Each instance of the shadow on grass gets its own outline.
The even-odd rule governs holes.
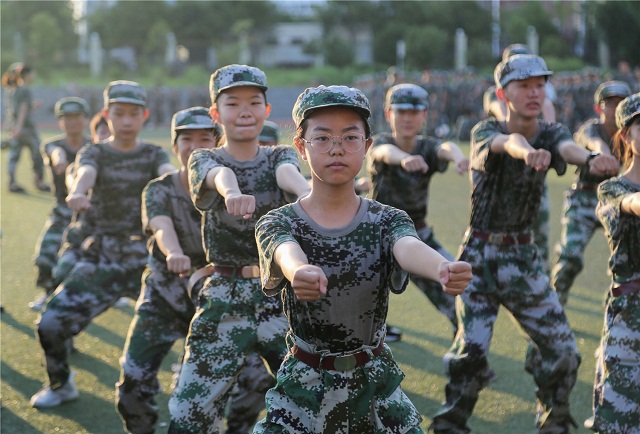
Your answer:
[[[92,373],[101,384],[110,389],[114,389],[119,377],[120,370],[118,365],[113,365],[91,355],[80,352],[72,354],[69,360],[72,370],[75,368]],[[82,373],[77,374],[82,376]]]
[[[29,327],[23,322],[21,322],[14,317],[5,309],[5,310],[0,317],[0,320],[7,325],[11,327],[13,331],[21,332],[22,333],[35,340],[35,335],[36,331],[35,328]]]
[[[1,430],[0,432],[10,434],[10,433],[31,434],[41,433],[44,432],[37,429],[26,421],[18,416],[6,407],[2,407],[0,410],[0,414],[2,423]]]
[[[2,361],[0,364],[0,369],[2,373],[2,381],[24,397],[27,402],[30,399],[32,395],[42,388],[42,383],[35,379],[29,377],[17,371],[11,366]],[[19,433],[23,431],[5,431],[8,432],[14,432]],[[2,422],[4,433],[4,416]]]
[[[97,338],[106,344],[113,346],[118,349],[122,350],[124,347],[126,337],[122,335],[100,325],[93,321],[83,332],[90,336]]]

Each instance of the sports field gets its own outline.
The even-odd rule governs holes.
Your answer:
[[[23,151],[18,180],[29,191],[23,195],[10,194],[7,189],[6,168],[8,153],[5,149],[2,154],[1,215],[1,293],[4,310],[1,317],[1,385],[2,400],[0,432],[10,434],[55,433],[121,433],[122,427],[114,406],[114,385],[118,378],[120,357],[126,331],[133,314],[133,307],[111,309],[99,317],[74,340],[78,351],[70,359],[80,393],[80,399],[52,410],[38,411],[29,407],[29,400],[45,380],[45,372],[42,366],[43,353],[34,336],[37,314],[26,306],[41,291],[35,287],[36,270],[32,263],[35,243],[52,205],[51,195],[37,192],[31,183],[30,160],[27,150]],[[389,321],[404,331],[403,341],[390,344],[395,356],[406,375],[403,388],[424,416],[423,429],[427,427],[444,396],[445,379],[441,358],[452,341],[449,323],[415,287],[411,286],[404,294],[392,297]],[[496,325],[489,363],[497,374],[497,378],[481,395],[470,425],[477,434],[519,434],[534,433],[534,382],[522,369],[526,342],[508,315],[502,310]],[[583,358],[578,380],[571,399],[573,414],[579,425],[578,433],[590,432],[581,427],[583,420],[590,416],[595,352],[602,327],[602,300],[609,280],[606,274],[608,250],[602,233],[597,233],[587,250],[585,269],[572,289],[567,309]],[[435,176],[431,188],[429,222],[434,226],[437,237],[455,255],[468,221],[469,205],[469,180],[450,170],[443,175]],[[560,178],[553,173],[549,177],[551,201],[551,243],[559,238],[563,193],[573,180],[570,173]],[[157,397],[161,424],[157,431],[164,432],[168,421],[167,403],[171,381],[171,365],[179,358],[180,341],[164,364],[160,380],[165,392]],[[142,137],[168,148],[169,135],[168,131],[144,131]],[[53,130],[41,130],[44,139],[58,133]]]

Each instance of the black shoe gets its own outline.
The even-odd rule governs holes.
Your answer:
[[[36,182],[36,187],[39,191],[44,192],[51,192],[51,190],[50,186],[40,181],[41,182]]]
[[[9,191],[15,193],[25,193],[25,189],[17,184],[13,182],[9,184]]]
[[[385,342],[389,343],[390,342],[397,342],[401,340],[402,336],[402,332],[396,327],[389,325],[387,325],[387,329],[386,333]]]

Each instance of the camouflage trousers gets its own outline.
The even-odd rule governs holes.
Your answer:
[[[396,363],[389,348],[386,344],[381,354],[366,364],[349,371],[324,370],[311,367],[295,358],[290,352],[277,373],[277,385],[266,393],[267,416],[255,426],[253,434],[304,434],[327,433],[335,434],[386,433],[422,433],[420,426],[421,416],[399,386],[405,376]],[[299,339],[294,340],[305,351],[312,352],[310,346]]]
[[[604,327],[596,370],[596,376],[594,388],[594,420],[593,431],[609,434],[640,434],[640,293],[635,293],[618,297],[609,296],[606,307]]]
[[[8,173],[11,182],[15,182],[16,169],[21,156],[22,150],[25,147],[29,149],[31,156],[33,173],[36,180],[42,180],[44,173],[44,163],[39,149],[40,145],[40,141],[37,132],[30,130],[24,130],[18,138],[10,141],[9,159],[8,166]]]
[[[38,267],[37,286],[44,288],[48,296],[52,293],[57,285],[52,276],[52,271],[56,264],[58,259],[58,252],[61,246],[64,231],[71,221],[73,213],[67,206],[57,205],[52,211],[46,222],[37,242],[35,252],[35,265]]]
[[[157,377],[162,362],[171,350],[175,341],[186,337],[195,308],[187,293],[187,279],[158,268],[157,260],[150,256],[149,264],[143,275],[143,288],[136,306],[136,312],[129,329],[122,357],[120,361],[121,367],[120,379],[116,386],[116,407],[121,416],[126,431],[134,434],[153,433],[158,417],[158,411],[153,398],[162,390]],[[253,354],[247,358],[247,364],[241,372],[238,381],[239,389],[233,394],[228,416],[228,434],[245,434],[251,430],[264,406],[264,391],[273,385],[273,378],[267,371],[261,359],[257,355]]]
[[[80,260],[50,298],[45,309],[39,316],[37,329],[39,341],[45,353],[45,363],[50,387],[55,390],[66,383],[70,373],[67,350],[65,346],[66,340],[78,334],[88,326],[91,320],[109,308],[121,297],[126,296],[136,299],[139,294],[141,278],[147,259],[147,252],[144,239],[137,236],[132,238],[104,236],[93,236],[91,242],[86,244]]]
[[[456,314],[455,301],[455,297],[444,292],[440,283],[411,274],[410,279],[427,297],[438,310],[448,318],[453,327],[453,334],[456,335],[458,324]],[[453,261],[453,256],[438,242],[433,233],[433,229],[428,226],[418,230],[418,236],[422,241],[442,255],[448,260]]]
[[[196,312],[191,322],[185,345],[185,357],[177,386],[169,402],[171,418],[169,433],[220,433],[222,429],[222,418],[230,393],[250,355],[255,352],[262,357],[272,373],[277,371],[286,353],[285,337],[288,326],[279,297],[266,297],[262,291],[260,279],[228,278],[214,274],[206,280],[202,289],[195,295]],[[268,383],[261,392],[265,394],[272,383]]]
[[[541,198],[540,208],[532,231],[533,232],[534,242],[538,249],[539,255],[542,261],[545,272],[549,273],[549,257],[550,221],[550,201],[547,181],[545,179],[543,192]]]
[[[91,231],[83,223],[72,219],[62,236],[61,245],[57,255],[57,261],[51,272],[54,288],[60,284],[72,270],[76,263],[80,261],[82,257],[82,244],[85,239],[91,235]]]
[[[571,287],[575,279],[584,267],[584,252],[594,233],[601,225],[595,213],[595,209],[598,202],[596,191],[591,192],[571,189],[566,195],[562,220],[562,226],[561,239],[555,248],[557,257],[551,272],[551,282],[553,287],[558,294],[561,304],[566,305]]]
[[[500,305],[506,307],[514,319],[532,341],[527,356],[525,368],[533,377],[536,384],[537,408],[536,424],[540,433],[555,434],[567,432],[569,422],[575,424],[569,412],[569,395],[576,381],[578,367],[581,360],[574,336],[556,294],[551,288],[535,244],[496,245],[479,239],[472,238],[465,241],[460,259],[472,264],[473,278],[465,292],[459,297],[457,306],[460,319],[460,328],[452,347],[444,358],[445,366],[449,381],[446,387],[446,402],[436,415],[430,428],[437,433],[470,433],[467,422],[473,411],[480,392],[488,383],[489,377],[487,356],[495,322]]]

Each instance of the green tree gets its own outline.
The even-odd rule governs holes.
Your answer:
[[[634,1],[613,1],[595,5],[595,9],[594,13],[595,17],[596,29],[603,37],[605,41],[609,46],[612,54],[612,61],[617,62],[618,60],[625,59],[632,65],[640,65],[640,31],[640,2]]]
[[[43,77],[48,77],[50,70],[61,64],[61,47],[60,42],[62,38],[62,31],[59,27],[55,19],[44,12],[38,12],[29,21],[28,53],[30,58],[35,67]]]
[[[162,62],[166,53],[167,45],[167,34],[171,32],[171,29],[168,23],[164,20],[158,20],[151,28],[147,36],[147,41],[144,47],[144,54],[146,55],[147,59],[153,62]]]

